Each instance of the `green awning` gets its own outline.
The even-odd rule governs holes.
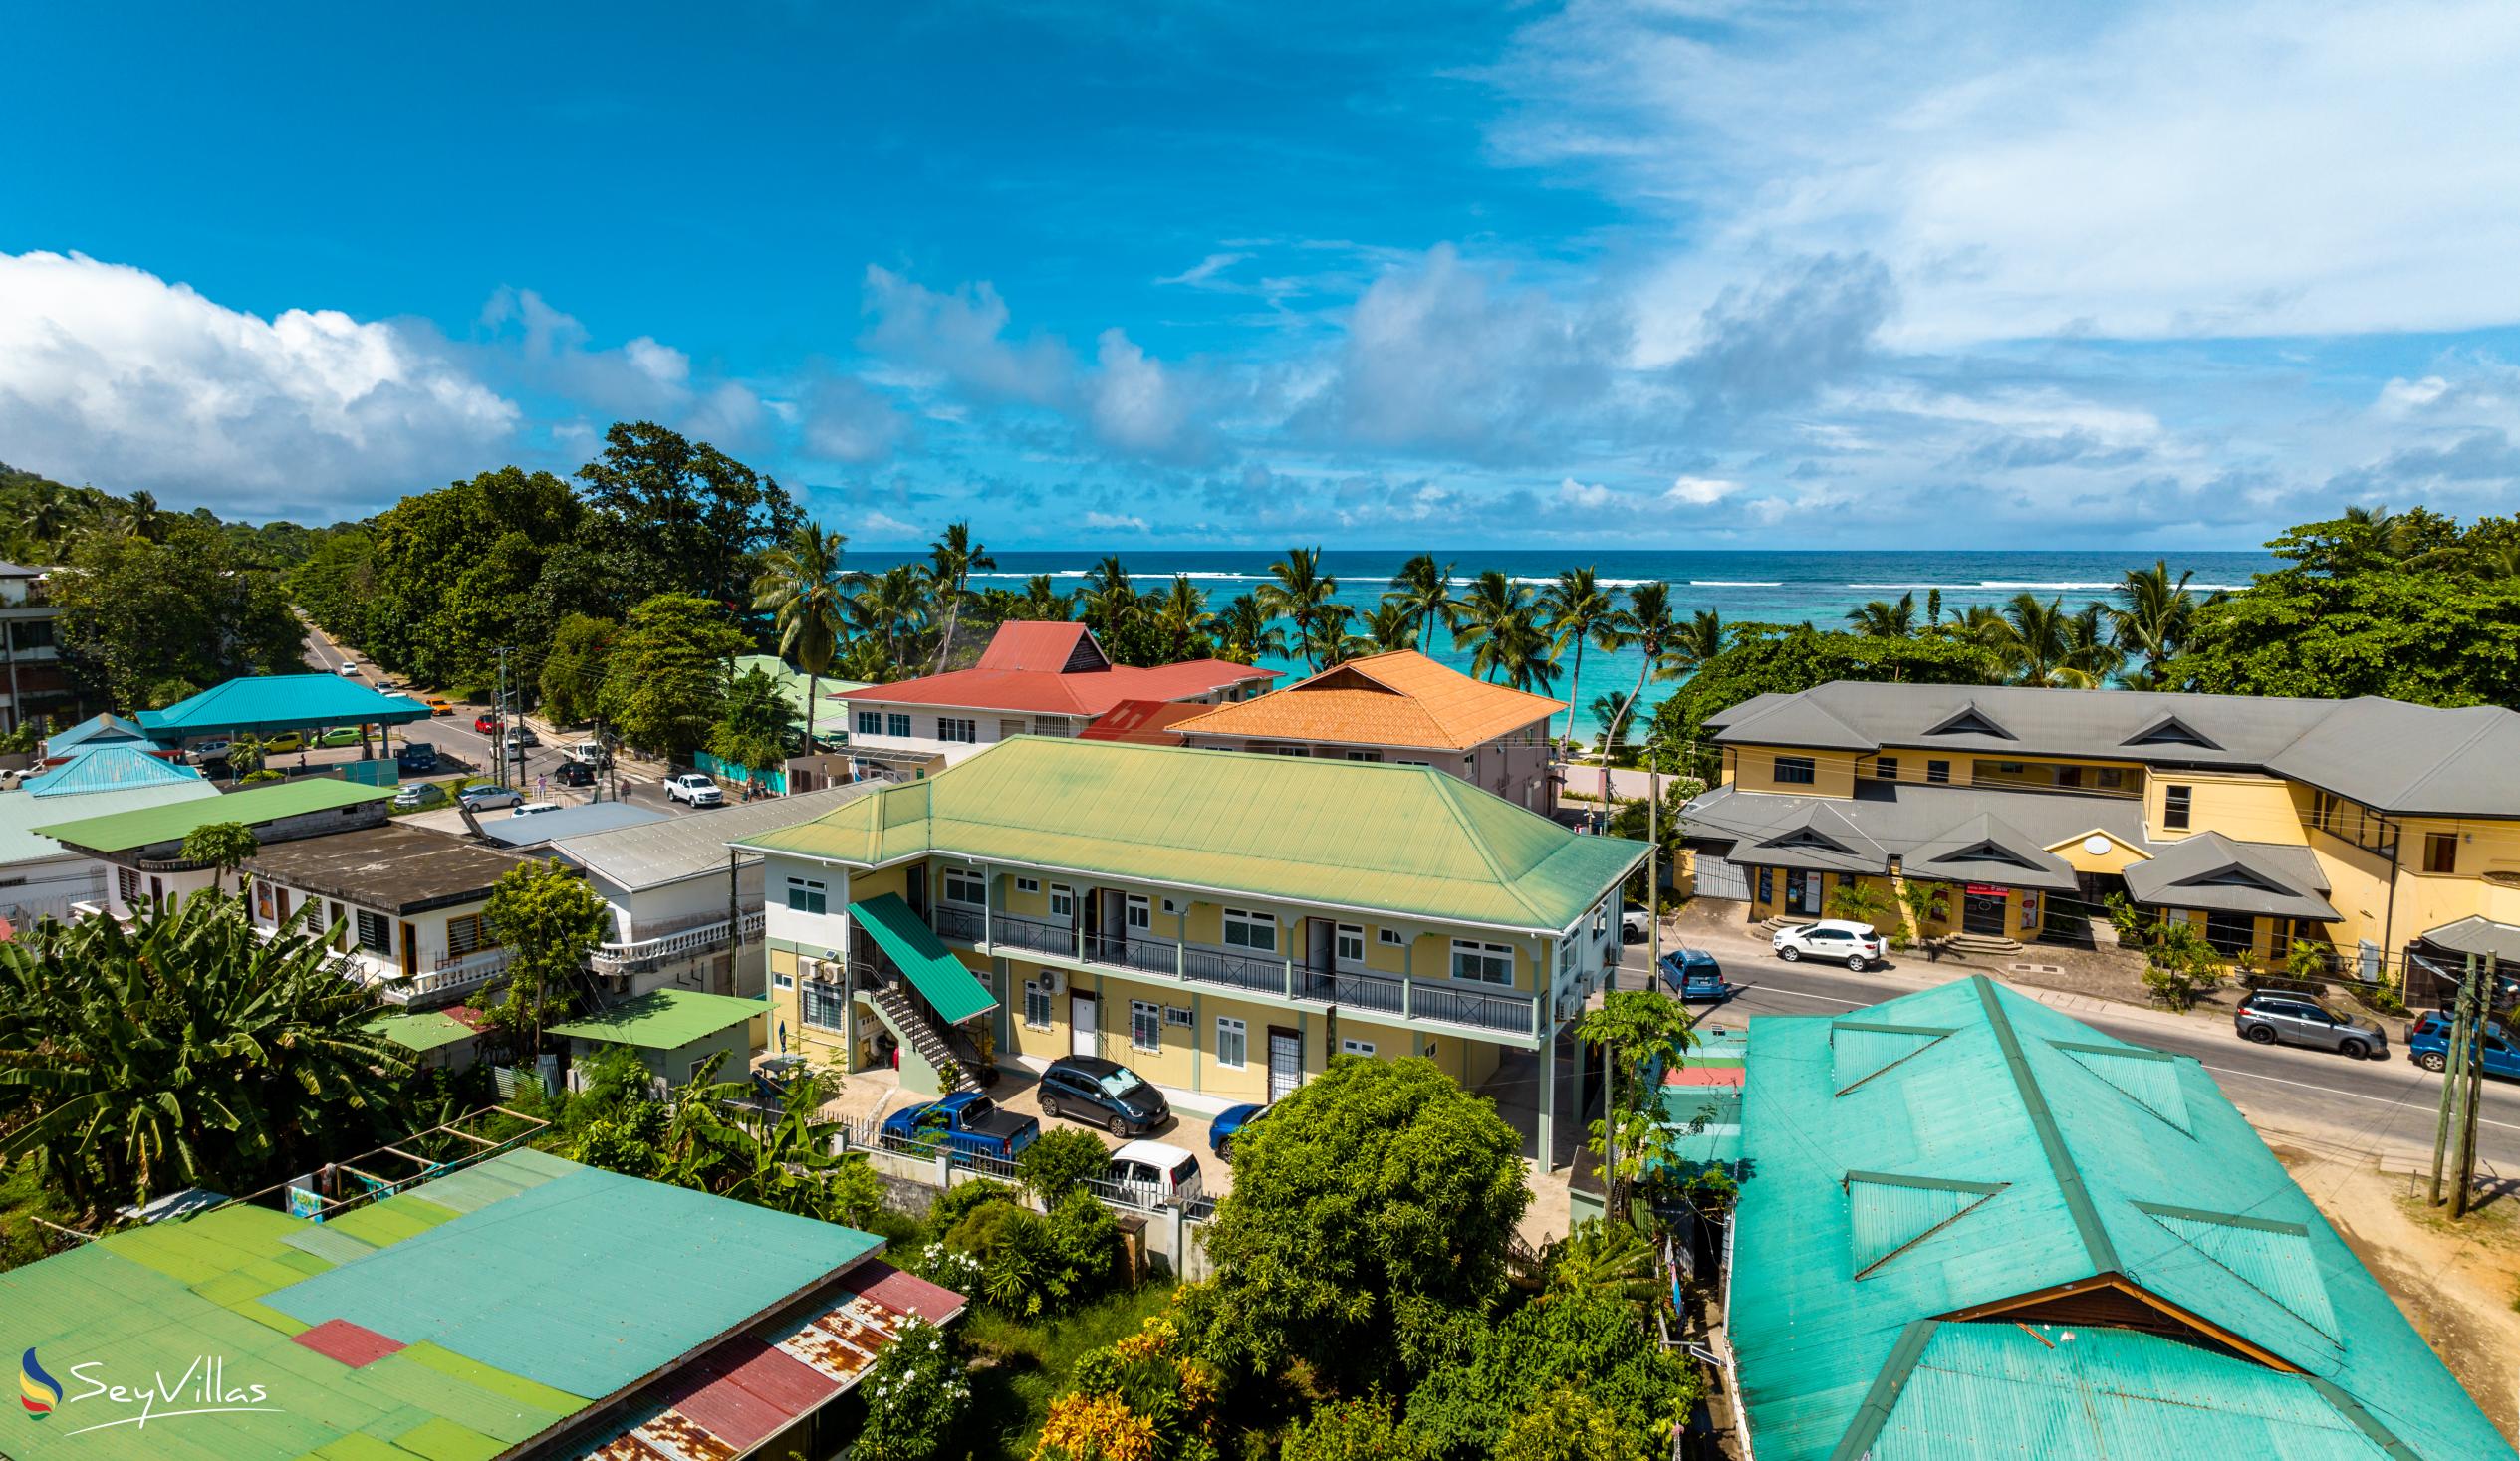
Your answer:
[[[970,970],[945,948],[930,929],[898,895],[887,893],[850,904],[855,924],[873,937],[946,1023],[957,1023],[996,1008],[998,1001]]]

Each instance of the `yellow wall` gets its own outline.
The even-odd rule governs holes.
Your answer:
[[[1744,791],[1845,798],[1854,796],[1855,759],[1851,753],[1759,747],[1743,749],[1734,761],[1737,784]],[[1815,778],[1811,784],[1782,784],[1775,780],[1774,765],[1779,756],[1805,758],[1814,762]]]
[[[2153,841],[2174,841],[2210,830],[2236,841],[2299,845],[2309,841],[2292,785],[2278,778],[2255,775],[2181,770],[2157,772],[2147,783],[2144,799],[2144,825]],[[2178,785],[2190,788],[2190,821],[2186,829],[2171,829],[2165,823],[2167,790]]]

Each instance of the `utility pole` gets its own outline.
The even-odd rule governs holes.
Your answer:
[[[2452,1002],[2452,1018],[2436,1119],[2436,1129],[2428,1202],[2435,1207],[2444,1202],[2444,1174],[2449,1152],[2450,1134],[2454,1127],[2463,1125],[2457,1105],[2463,1087],[2461,1078],[2468,1041],[2468,991],[2474,982],[2476,958],[2470,953],[2456,998]]]
[[[507,667],[508,647],[503,645],[497,648],[498,663],[496,697],[493,718],[494,762],[497,772],[497,780],[503,785],[509,784],[509,767],[507,753],[508,710]]]
[[[2468,1031],[2461,1102],[2462,1110],[2458,1140],[2457,1183],[2451,1198],[2451,1217],[2464,1218],[2474,1183],[2481,1090],[2483,1039],[2489,992],[2493,988],[2498,960],[2490,953],[2484,959],[2481,982],[2476,976],[2472,959],[2466,997]]]

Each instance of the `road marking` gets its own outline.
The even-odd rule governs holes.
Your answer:
[[[1744,985],[1745,991],[1760,990],[1797,997],[1840,1004],[1855,1008],[1865,1008],[1885,1001],[1858,1001],[1761,984]]]

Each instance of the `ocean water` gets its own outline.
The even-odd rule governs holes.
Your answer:
[[[2191,590],[2239,589],[2279,564],[2258,552],[2094,552],[1935,550],[1829,552],[1628,550],[1455,550],[1437,554],[1463,585],[1492,568],[1537,589],[1569,567],[1591,566],[1606,587],[1624,588],[1657,579],[1670,585],[1676,613],[1683,618],[1704,608],[1734,622],[1808,622],[1824,627],[1843,626],[1845,613],[1870,600],[1893,601],[1912,590],[1921,618],[1927,590],[1939,588],[1946,615],[1980,605],[2001,605],[2022,591],[2061,601],[2069,610],[2110,595],[2128,571],[2166,558],[2173,575],[2192,571]],[[1176,574],[1187,574],[1216,608],[1270,580],[1275,551],[1166,549],[1121,555],[1139,590],[1162,589]],[[1576,734],[1593,733],[1589,705],[1602,693],[1626,694],[1636,683],[1641,657],[1587,647],[1578,684],[1569,687],[1573,650],[1563,655],[1555,696],[1577,700]],[[1374,608],[1412,552],[1332,549],[1323,553],[1323,569],[1338,582],[1337,598],[1365,613]],[[1032,575],[1049,574],[1062,589],[1077,589],[1101,555],[1085,551],[996,553],[997,569],[973,577],[975,586],[1017,589]],[[1466,671],[1469,657],[1437,628],[1432,653]],[[875,570],[903,560],[901,555],[852,554],[851,567]],[[1640,714],[1670,692],[1672,685],[1648,683],[1639,702]],[[1301,676],[1301,662],[1272,660],[1265,665]]]

